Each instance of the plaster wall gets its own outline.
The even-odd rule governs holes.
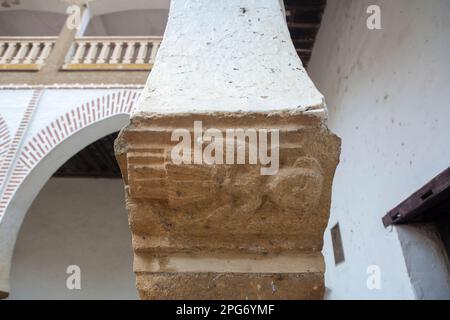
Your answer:
[[[329,128],[342,138],[341,160],[334,182],[331,216],[328,228],[340,223],[346,262],[335,267],[329,230],[325,235],[326,281],[329,299],[363,298],[376,299],[450,298],[448,266],[436,245],[426,245],[423,230],[412,228],[384,228],[380,220],[388,211],[450,165],[450,130],[448,124],[450,117],[450,43],[448,39],[450,32],[450,2],[446,0],[423,1],[419,0],[374,1],[360,0],[329,0],[309,67],[311,77],[325,97],[329,110]],[[370,30],[366,27],[367,7],[374,4],[381,6],[382,30]],[[381,273],[381,289],[371,291],[366,284],[368,278],[367,267],[377,265]]]
[[[164,32],[167,21],[168,14],[168,10],[162,9],[158,9],[154,10],[134,10],[112,13],[93,17],[84,35],[87,36],[162,36]]]
[[[90,1],[89,5],[94,15],[101,15],[116,12],[131,10],[163,9],[168,9],[170,0],[154,0],[150,1],[146,0],[134,0],[130,1],[116,0],[96,0],[94,1]],[[73,1],[49,0],[21,0],[19,4],[15,4],[12,8],[16,10],[40,11],[65,14],[66,8],[71,3],[83,2],[75,0]],[[0,6],[0,12],[5,11],[12,11],[11,8],[5,8]]]
[[[133,255],[131,247],[131,235],[129,231],[125,207],[122,181],[118,179],[90,179],[52,178],[47,183],[34,202],[23,223],[15,248],[11,278],[11,292],[10,299],[138,299],[135,287],[135,278],[132,268]],[[78,265],[81,269],[81,290],[68,290],[66,286],[66,268],[70,265]]]

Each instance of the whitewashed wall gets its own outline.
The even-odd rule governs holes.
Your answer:
[[[87,29],[84,35],[89,36],[162,36],[164,32],[167,21],[168,13],[168,9],[143,9],[141,10],[136,10],[124,11],[94,16],[91,20]]]
[[[133,252],[131,246],[131,235],[129,231],[124,201],[123,185],[121,179],[85,179],[53,178],[47,183],[38,196],[27,214],[19,235],[14,254],[11,278],[11,299],[138,299],[135,287],[135,277],[132,270]],[[78,265],[81,269],[81,290],[68,290],[66,286],[66,268],[70,265]]]
[[[15,9],[7,11],[0,11],[0,36],[10,37],[13,36],[57,36],[60,32],[67,16],[63,13],[40,12],[23,10],[25,11],[13,10]]]
[[[437,254],[438,250],[421,241],[419,232],[409,229],[385,229],[381,222],[382,215],[450,165],[450,58],[450,0],[423,0],[329,0],[309,68],[311,77],[325,97],[329,108],[329,124],[331,129],[343,139],[341,160],[334,183],[330,227],[339,222],[342,233],[346,263],[335,267],[329,231],[325,236],[325,251],[327,265],[326,282],[331,299],[361,298],[366,299],[390,298],[401,299],[426,298],[446,298],[450,296],[447,267]],[[369,31],[366,27],[366,8],[373,3],[381,6],[382,30]],[[369,290],[366,285],[368,265],[378,265],[381,269],[381,290]],[[406,265],[402,246],[406,249]]]

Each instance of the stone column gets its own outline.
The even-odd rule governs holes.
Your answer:
[[[340,151],[340,140],[327,130],[325,101],[309,78],[292,44],[279,0],[252,1],[238,0],[172,0],[166,32],[153,69],[129,125],[122,130],[116,142],[116,154],[124,180],[134,252],[134,265],[140,297],[144,299],[322,299],[324,292],[324,263],[322,255],[323,235],[329,216],[332,182]]]

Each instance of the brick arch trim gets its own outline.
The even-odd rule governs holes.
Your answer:
[[[0,191],[7,173],[7,169],[4,169],[2,166],[3,161],[6,156],[8,152],[11,141],[11,138],[8,126],[6,122],[2,116],[0,114]]]
[[[94,99],[75,108],[58,117],[43,127],[33,136],[25,141],[21,149],[9,180],[6,187],[7,192],[3,193],[1,201],[3,205],[0,208],[0,220],[2,219],[15,193],[28,174],[36,167],[40,160],[50,153],[53,149],[67,138],[92,124],[120,114],[131,114],[134,104],[139,96],[138,92],[134,90],[122,90]]]

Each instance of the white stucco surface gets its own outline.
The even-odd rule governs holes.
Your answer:
[[[29,103],[32,96],[33,90],[0,90],[0,115],[4,120],[7,124],[9,133],[11,137],[16,133],[24,112]]]
[[[32,205],[21,228],[14,254],[11,278],[11,299],[136,299],[135,278],[132,268],[133,254],[125,207],[122,181],[118,179],[84,179],[52,178],[44,187]],[[69,265],[78,265],[81,269],[81,290],[68,290],[66,286],[66,270]]]
[[[33,120],[27,132],[25,141],[36,134],[43,126],[47,125],[62,115],[84,104],[86,105],[109,94],[119,93],[121,90],[116,89],[48,89],[43,91],[42,95],[33,117]]]
[[[287,110],[291,112],[307,112],[322,116],[326,113],[322,96],[308,77],[296,52],[291,41],[283,11],[278,0],[253,1],[237,0],[221,1],[199,0],[172,0],[165,35],[154,66],[135,112],[160,113],[174,113],[191,112],[195,113],[214,112],[266,112]]]
[[[384,229],[380,219],[390,210],[432,178],[450,166],[450,130],[448,123],[450,116],[450,2],[446,0],[423,1],[419,0],[374,1],[362,0],[329,0],[309,67],[310,76],[326,97],[329,108],[329,128],[342,138],[342,155],[334,183],[330,227],[339,222],[341,228],[346,262],[335,267],[329,230],[325,234],[326,284],[329,289],[328,298],[335,299],[357,298],[377,299],[450,298],[448,270],[436,247],[424,243],[424,233],[419,229]],[[382,30],[368,30],[366,26],[367,7],[374,4],[381,6]],[[379,265],[381,273],[381,290],[369,290],[366,284],[368,278],[367,269],[369,265]]]
[[[164,32],[167,21],[168,11],[167,9],[160,9],[148,10],[143,9],[139,10],[132,10],[94,16],[90,22],[88,27],[84,35],[87,36],[162,36]]]

